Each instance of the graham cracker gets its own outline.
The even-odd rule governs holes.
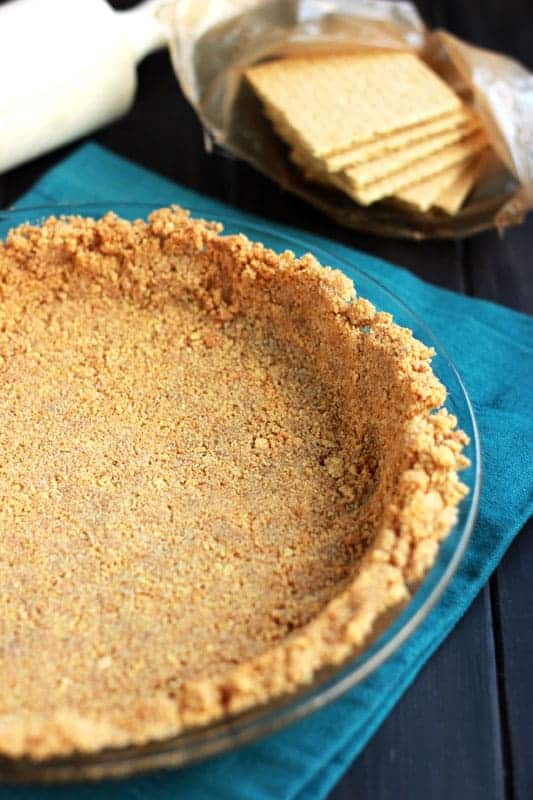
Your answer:
[[[349,180],[355,187],[360,188],[401,171],[410,165],[425,157],[442,150],[450,145],[465,139],[480,127],[479,121],[472,117],[468,125],[464,128],[455,128],[433,137],[428,137],[413,145],[359,165],[348,167],[345,171],[349,176]]]
[[[476,156],[457,163],[428,178],[400,189],[394,196],[394,200],[410,207],[419,212],[425,213],[431,208],[442,194],[466,173],[470,170],[476,161]]]
[[[468,164],[460,175],[440,193],[433,204],[437,208],[444,211],[450,215],[454,215],[459,211],[468,195],[470,193],[484,168],[485,160],[484,153],[481,156]]]
[[[482,170],[483,156],[481,158],[467,157],[453,165],[424,179],[408,185],[395,192],[392,199],[404,205],[409,205],[417,211],[423,213],[427,212],[431,207],[438,207],[450,214],[455,214],[462,204],[466,196],[473,186]],[[293,159],[302,170],[306,178],[327,186],[334,185],[346,192],[346,187],[344,183],[333,175],[322,170],[310,168],[308,160],[304,159],[300,160],[299,154],[295,153]]]
[[[359,187],[355,185],[351,179],[349,169],[345,171],[332,176],[333,182],[348,194],[362,204],[367,205],[380,199],[394,195],[401,189],[438,173],[480,152],[487,144],[486,137],[482,131],[477,131],[461,141],[457,142],[411,164],[402,170],[383,178]]]
[[[451,215],[457,213],[481,172],[484,159],[483,154],[458,163],[429,178],[406,187],[395,194],[394,199],[409,205],[420,212],[426,212],[432,207],[440,208]]]
[[[397,132],[383,136],[373,141],[331,156],[326,156],[321,160],[323,168],[329,171],[338,171],[349,166],[360,164],[395,151],[401,150],[428,137],[437,135],[453,129],[463,129],[471,122],[471,117],[466,108],[461,108],[456,111],[440,116],[427,122],[405,128]]]
[[[405,51],[369,54],[350,54],[282,59],[261,64],[248,69],[245,74],[256,93],[264,103],[266,112],[273,122],[275,127],[288,142],[315,157],[321,157],[338,153],[388,134],[461,109],[461,102],[453,90],[414,54]]]
[[[297,165],[307,179],[329,186],[334,185],[339,187],[339,181],[335,179],[335,173],[330,173],[322,169],[318,166],[319,162],[309,160],[296,151],[291,152],[291,158]],[[339,188],[345,188],[342,184]]]

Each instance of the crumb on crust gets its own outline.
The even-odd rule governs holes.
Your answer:
[[[20,226],[0,246],[0,361],[4,390],[0,403],[0,442],[5,457],[0,470],[0,578],[9,589],[0,599],[0,753],[38,758],[160,739],[250,708],[310,683],[319,669],[341,663],[367,642],[382,615],[404,603],[435,560],[439,546],[456,521],[458,504],[467,491],[457,474],[468,463],[461,451],[468,439],[442,405],[446,392],[431,370],[432,351],[364,299],[356,297],[351,282],[340,273],[321,266],[311,255],[277,254],[241,236],[222,236],[220,225],[191,219],[182,209],[156,210],[147,221],[126,222],[109,213],[99,221],[83,218],[49,219],[40,227]]]

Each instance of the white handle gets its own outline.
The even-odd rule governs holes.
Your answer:
[[[103,0],[13,0],[0,8],[0,154],[0,173],[36,156],[88,133],[112,121],[126,112],[132,104],[136,87],[136,64],[143,56],[165,43],[164,30],[157,19],[156,12],[160,0],[150,0],[127,12],[116,12]]]
[[[166,44],[165,28],[157,16],[158,9],[161,5],[161,0],[146,0],[131,10],[117,13],[131,44],[137,63],[148,54],[162,47]]]

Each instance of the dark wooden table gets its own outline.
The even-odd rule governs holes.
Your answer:
[[[533,526],[530,521],[468,613],[434,656],[331,795],[330,800],[427,800],[533,800],[533,583],[529,574],[533,564]],[[98,142],[185,185],[274,220],[299,226],[340,240],[401,265],[429,281],[465,294],[485,298],[528,313],[533,312],[533,279],[531,257],[533,250],[533,213],[522,227],[509,230],[502,240],[493,231],[465,241],[415,243],[382,239],[342,230],[245,165],[223,157],[204,154],[200,126],[176,84],[166,53],[148,57],[140,67],[138,99],[128,116],[95,136]],[[533,70],[533,3],[529,0],[454,0],[435,2],[418,2],[423,15],[431,27],[444,27],[473,42],[509,53]],[[46,170],[70,151],[64,148],[0,177],[0,206],[8,206]],[[134,3],[116,1],[114,6],[125,9]]]

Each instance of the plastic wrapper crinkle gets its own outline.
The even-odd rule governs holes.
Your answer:
[[[203,123],[208,146],[215,145],[239,157],[345,226],[388,235],[414,238],[464,236],[491,227],[501,229],[521,221],[528,209],[533,208],[533,75],[511,58],[467,44],[443,30],[428,31],[412,3],[379,0],[175,0],[163,4],[160,15],[167,25],[173,65],[182,88]],[[245,68],[266,58],[292,55],[357,51],[363,48],[407,49],[418,52],[479,114],[497,158],[487,160],[486,168],[466,204],[454,218],[433,212],[422,215],[378,203],[366,208],[357,205],[342,192],[307,181],[289,159],[287,146],[277,137],[262,112],[261,105],[242,77]]]

